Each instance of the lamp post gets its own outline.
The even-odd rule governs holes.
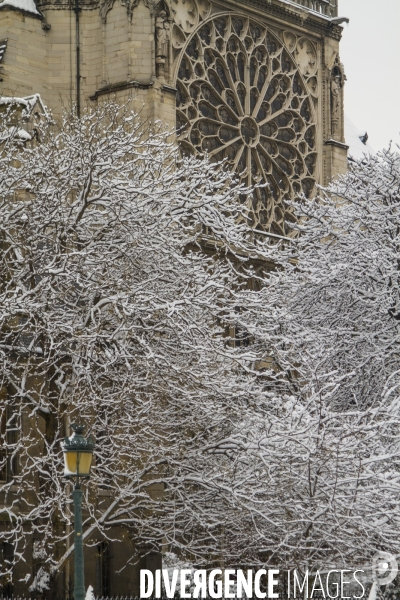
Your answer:
[[[83,493],[80,484],[80,478],[89,478],[95,442],[91,436],[87,439],[83,437],[84,426],[73,424],[71,426],[73,433],[71,437],[66,437],[62,443],[62,447],[64,455],[64,475],[69,478],[75,478],[75,485],[72,493],[74,510],[74,600],[85,600],[86,595],[84,577],[84,564],[82,530],[82,497]]]

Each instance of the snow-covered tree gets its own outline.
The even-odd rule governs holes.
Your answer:
[[[257,546],[282,564],[315,565],[326,567],[328,563],[360,566],[379,550],[399,554],[400,501],[399,384],[400,362],[399,310],[400,258],[400,155],[390,150],[351,165],[347,174],[333,183],[314,200],[298,199],[295,204],[298,217],[296,240],[283,245],[275,252],[274,261],[277,267],[266,279],[259,281],[260,292],[252,310],[247,297],[242,303],[248,308],[239,315],[240,323],[253,337],[253,349],[268,378],[265,389],[265,417],[244,422],[242,433],[227,442],[227,447],[247,448],[247,455],[236,451],[251,492],[237,489],[237,494],[251,510],[259,532]]]
[[[191,564],[272,565],[282,568],[361,565],[378,550],[399,552],[398,401],[398,235],[399,156],[391,152],[352,166],[349,173],[314,200],[297,199],[299,237],[273,246],[253,240],[247,228],[243,191],[226,169],[202,159],[182,156],[160,127],[143,124],[129,111],[110,103],[81,118],[66,114],[60,131],[47,119],[33,129],[32,141],[22,139],[6,112],[1,138],[0,217],[1,254],[0,323],[2,472],[4,501],[2,534],[15,550],[3,564],[11,571],[12,560],[22,562],[27,541],[33,540],[35,574],[26,567],[27,585],[51,587],[54,576],[72,553],[70,501],[62,475],[61,440],[75,420],[83,421],[96,439],[95,466],[85,497],[85,545],[114,535],[119,526],[136,542],[136,551],[163,546]]]
[[[21,560],[28,539],[33,539],[36,572],[55,574],[73,552],[70,502],[62,472],[61,439],[70,433],[69,424],[78,421],[87,425],[87,434],[96,437],[95,464],[85,500],[85,543],[90,544],[99,535],[108,537],[112,527],[123,526],[134,539],[149,548],[163,544],[186,545],[195,555],[206,556],[219,535],[220,504],[211,480],[223,463],[210,454],[206,463],[198,460],[204,446],[232,428],[231,419],[259,384],[248,366],[254,358],[237,353],[226,337],[227,324],[236,304],[235,297],[246,281],[243,262],[262,253],[247,240],[239,195],[244,190],[221,165],[182,156],[163,128],[143,123],[126,108],[109,102],[80,119],[67,113],[59,130],[47,119],[36,125],[32,142],[21,141],[17,125],[9,127],[13,107],[4,115],[1,140],[0,217],[1,254],[0,323],[2,474],[5,501],[1,518],[11,524],[3,530],[3,539],[14,546],[14,560]],[[209,510],[197,499],[198,487],[205,486]]]

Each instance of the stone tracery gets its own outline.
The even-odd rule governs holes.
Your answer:
[[[302,191],[309,195],[315,186],[317,159],[312,95],[315,70],[312,44],[303,42],[300,47],[306,58],[306,69],[299,68],[297,62],[277,36],[257,22],[241,16],[219,16],[207,21],[191,36],[180,61],[177,83],[177,125],[180,130],[180,143],[188,153],[207,153],[215,160],[226,160],[247,184],[261,183],[268,185],[256,189],[249,202],[251,226],[283,235],[291,234],[284,222],[293,218],[284,201]]]

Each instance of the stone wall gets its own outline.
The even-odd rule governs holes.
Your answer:
[[[292,51],[294,60],[307,61],[307,51],[315,65],[313,100],[316,123],[316,141],[318,147],[317,176],[319,182],[326,183],[334,173],[341,172],[346,168],[346,153],[343,131],[343,87],[345,78],[339,57],[340,27],[330,23],[327,12],[338,12],[334,0],[297,0],[291,4],[279,0],[263,3],[261,11],[258,0],[216,0],[213,5],[207,0],[136,0],[99,0],[79,0],[80,102],[82,107],[111,96],[121,103],[131,100],[135,109],[149,119],[160,119],[172,128],[176,126],[175,91],[184,49],[201,23],[224,11],[251,17],[270,27],[287,47],[291,39],[304,40],[305,47]],[[77,100],[77,53],[75,0],[41,0],[40,8],[41,16],[5,7],[0,10],[0,39],[9,39],[2,63],[0,94],[5,95],[27,96],[38,92],[57,118],[60,114],[63,106],[69,107]],[[158,56],[158,34],[168,36],[166,56]],[[334,109],[332,102],[333,80],[338,82],[340,110]],[[342,144],[333,152],[325,144],[333,139]],[[297,11],[296,3],[310,10]],[[319,10],[315,3],[319,3],[324,9]]]
[[[100,98],[112,97],[121,102],[132,101],[135,108],[147,118],[161,118],[168,126],[175,126],[175,96],[172,87],[164,88],[164,82],[156,79],[152,61],[154,40],[152,28],[152,18],[147,7],[140,1],[131,20],[127,15],[127,8],[117,1],[107,16],[107,21],[102,24],[98,9],[83,7],[79,14],[81,106],[92,105]],[[69,108],[76,100],[76,25],[74,9],[63,6],[59,8],[46,6],[42,10],[44,19],[9,8],[3,8],[0,12],[0,39],[7,39],[8,43],[2,64],[2,82],[0,88],[0,95],[23,97],[38,93],[56,117],[60,116],[63,106]]]

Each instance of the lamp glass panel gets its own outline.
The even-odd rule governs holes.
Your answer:
[[[80,453],[79,466],[79,475],[85,476],[90,474],[90,470],[92,461],[92,453],[86,452],[82,452],[84,453]]]
[[[76,474],[77,470],[77,459],[78,453],[75,451],[71,451],[67,452],[64,452],[64,459],[65,467],[64,471],[65,475],[69,475]]]

